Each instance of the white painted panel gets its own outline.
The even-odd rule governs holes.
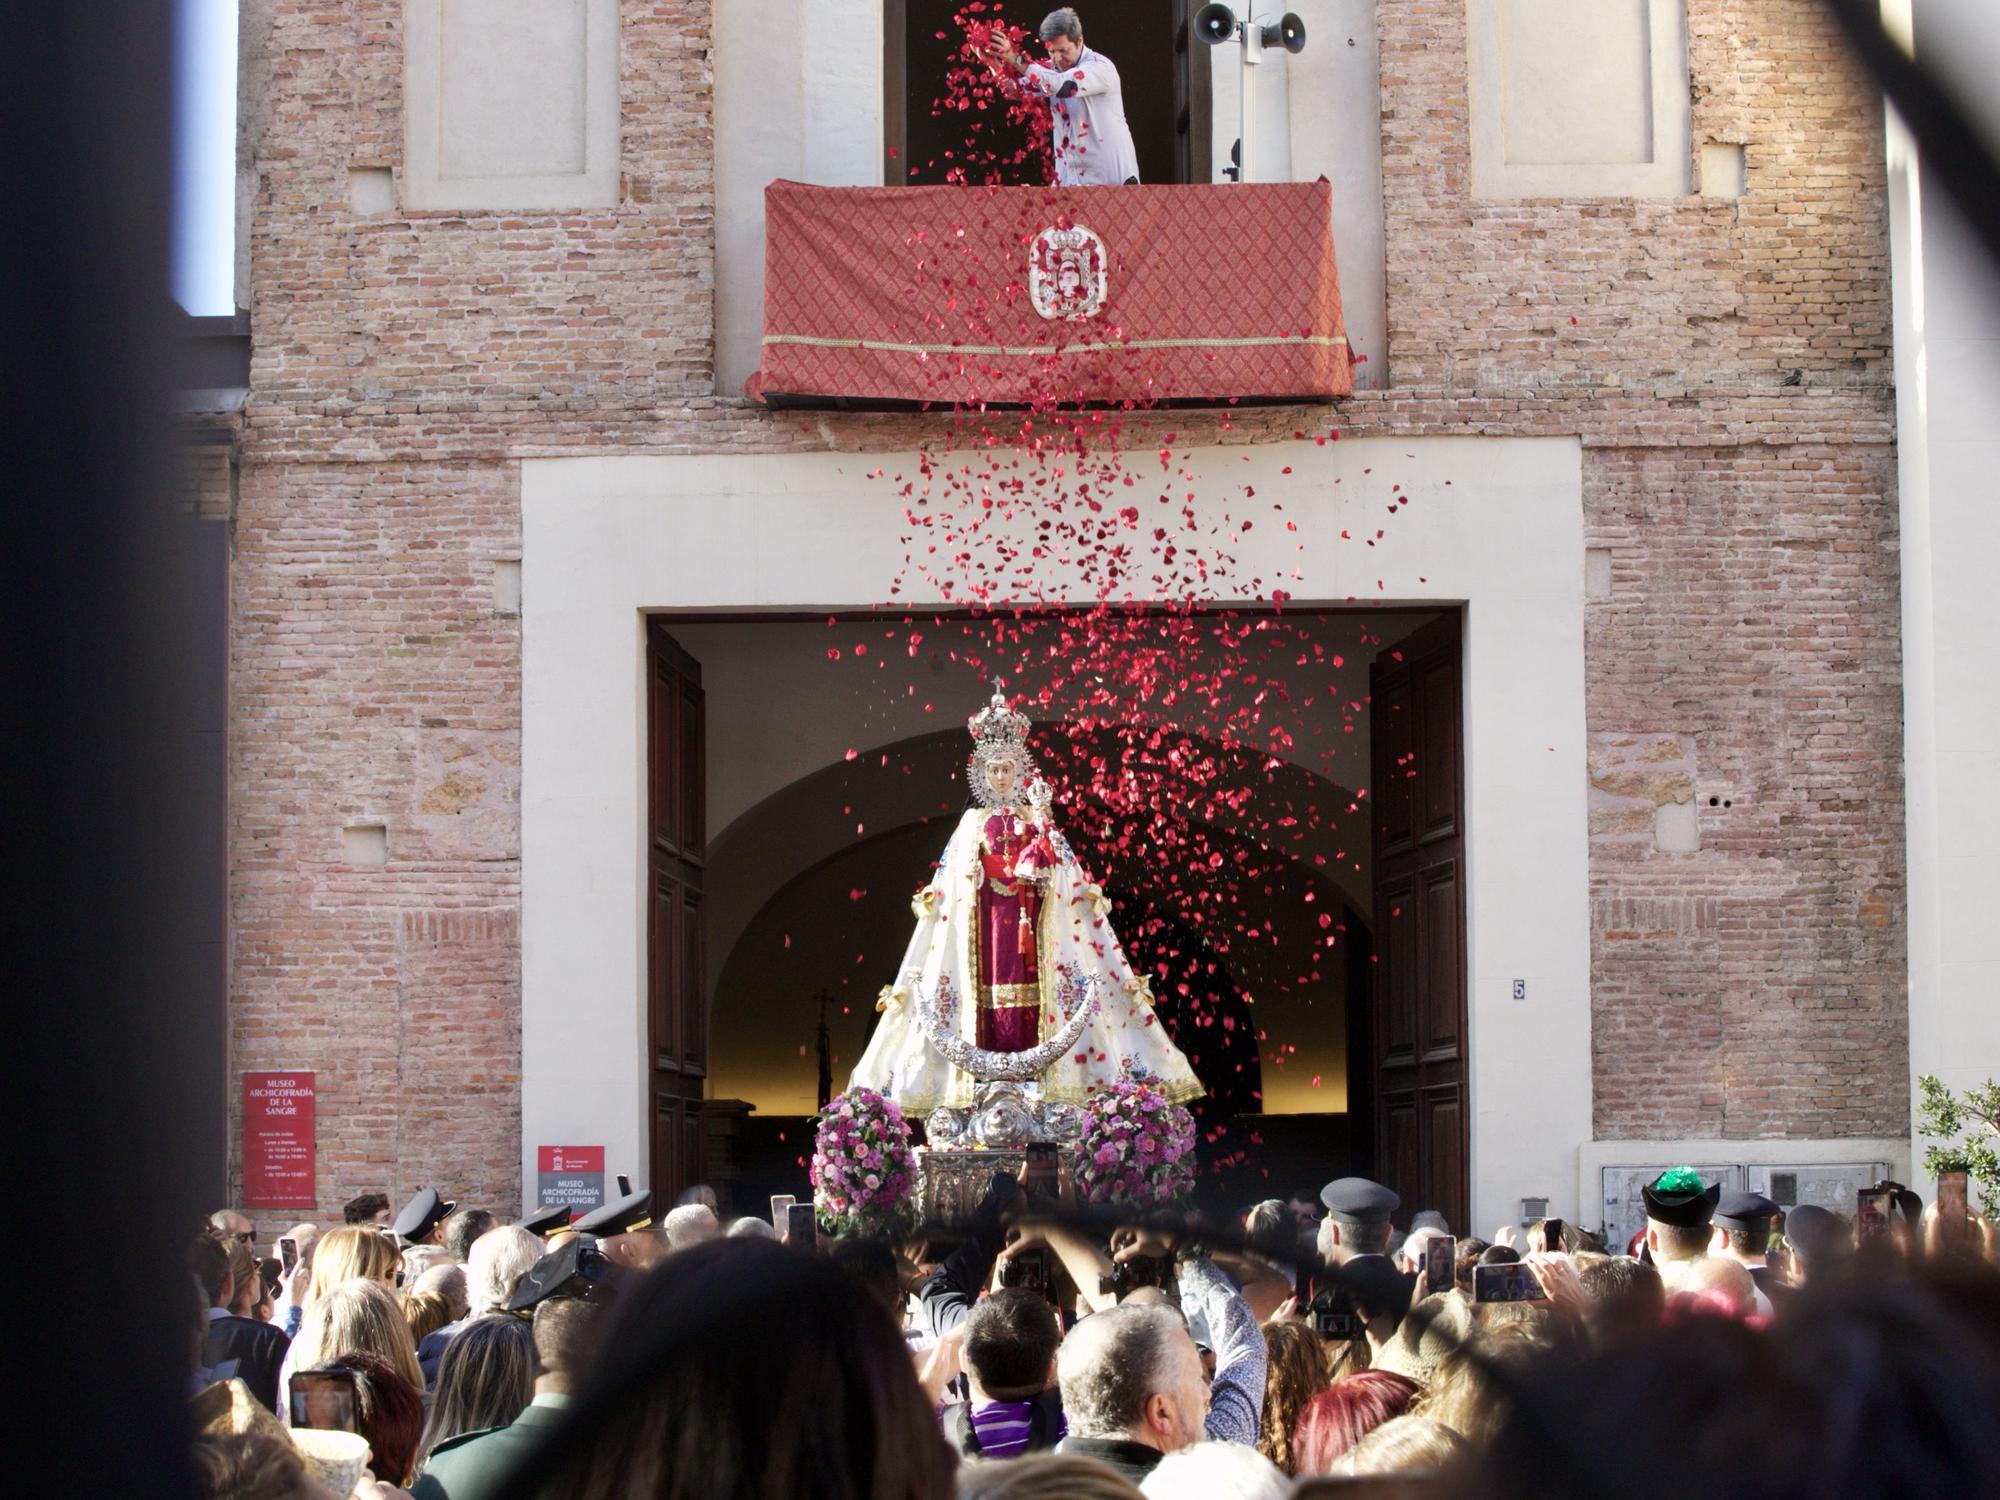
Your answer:
[[[616,204],[619,184],[619,44],[617,0],[405,0],[405,151],[403,202],[412,210],[520,210],[587,208]]]
[[[585,0],[441,0],[440,175],[446,179],[573,175],[583,171],[587,155],[585,106],[587,18]]]
[[[1468,86],[1473,192],[1480,197],[1678,196],[1689,192],[1692,173],[1684,0],[1467,0]]]
[[[1649,0],[1501,0],[1501,48],[1505,157],[1509,163],[1539,165],[1649,162],[1653,161]]]

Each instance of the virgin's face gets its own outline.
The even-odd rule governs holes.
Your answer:
[[[985,763],[985,774],[992,789],[997,796],[1004,799],[1010,796],[1018,774],[1018,768],[1014,760],[996,759]]]

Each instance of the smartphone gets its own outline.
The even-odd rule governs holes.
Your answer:
[[[1560,1254],[1564,1248],[1564,1222],[1558,1218],[1545,1218],[1542,1223],[1544,1251]]]
[[[816,1227],[814,1206],[809,1203],[804,1204],[792,1203],[787,1210],[786,1243],[812,1253],[816,1248]]]
[[[257,1262],[261,1285],[261,1298],[275,1301],[281,1289],[279,1262],[267,1257],[260,1257]]]
[[[1432,1237],[1425,1245],[1424,1275],[1425,1279],[1425,1295],[1439,1295],[1453,1290],[1456,1284],[1456,1238],[1447,1236]]]
[[[1477,1303],[1541,1303],[1547,1300],[1540,1283],[1529,1266],[1515,1262],[1486,1265],[1476,1265],[1473,1269],[1473,1301]]]
[[[290,1235],[281,1237],[276,1241],[283,1274],[289,1276],[295,1269],[298,1262],[298,1249],[296,1239]]]
[[[1939,1172],[1937,1201],[1940,1217],[1963,1220],[1969,1216],[1968,1187],[1968,1172],[1961,1170]]]
[[[1865,1189],[1858,1192],[1855,1224],[1857,1242],[1864,1244],[1872,1240],[1888,1237],[1891,1232],[1891,1215],[1894,1210],[1893,1194],[1887,1189]]]
[[[770,1220],[773,1227],[782,1233],[787,1229],[789,1209],[797,1202],[794,1194],[775,1194],[770,1196]]]
[[[291,1425],[296,1428],[313,1428],[354,1432],[356,1428],[356,1387],[354,1371],[335,1367],[293,1372],[290,1385]]]
[[[1020,1184],[1023,1194],[1031,1201],[1055,1203],[1060,1197],[1058,1148],[1055,1142],[1031,1142],[1026,1146],[1024,1166]]]

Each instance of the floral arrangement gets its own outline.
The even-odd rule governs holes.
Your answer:
[[[1081,1132],[1076,1147],[1074,1179],[1079,1196],[1085,1203],[1157,1207],[1184,1197],[1192,1191],[1195,1177],[1195,1124],[1187,1109],[1169,1104],[1160,1092],[1143,1084],[1120,1080],[1092,1093],[1084,1107]]]
[[[831,1100],[819,1121],[810,1171],[819,1226],[829,1234],[895,1238],[913,1228],[920,1216],[916,1199],[917,1171],[909,1127],[897,1102],[867,1088],[853,1088]]]

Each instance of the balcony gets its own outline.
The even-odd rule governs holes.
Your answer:
[[[766,235],[761,365],[743,390],[766,404],[820,406],[1070,406],[1329,401],[1351,393],[1354,373],[1341,308],[1328,183],[1104,187],[824,187],[777,180],[765,189]]]

